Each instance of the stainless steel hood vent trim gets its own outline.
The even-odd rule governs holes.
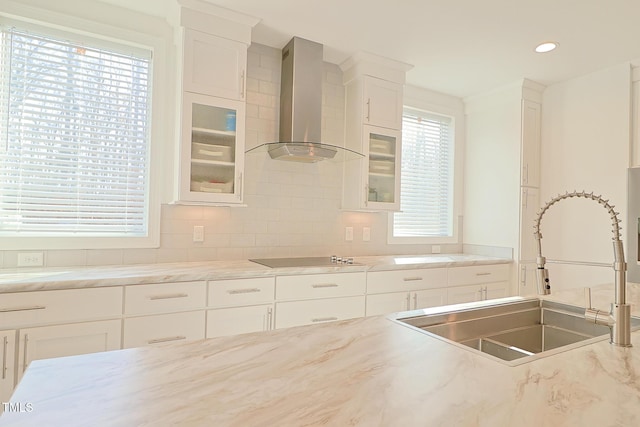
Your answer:
[[[266,143],[246,151],[246,154],[267,151],[272,159],[312,163],[324,160],[343,161],[353,158],[353,155],[362,158],[362,154],[346,149],[342,147],[321,142],[322,90],[323,48],[321,44],[294,36],[282,50],[282,63],[281,78],[279,142]]]

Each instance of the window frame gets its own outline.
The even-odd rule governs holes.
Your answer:
[[[157,248],[160,243],[160,186],[158,182],[163,158],[160,154],[164,150],[158,146],[166,145],[169,138],[158,138],[168,131],[166,123],[167,109],[160,101],[159,90],[168,87],[167,79],[169,75],[166,69],[168,62],[166,58],[166,37],[122,30],[114,19],[112,25],[98,25],[94,22],[78,17],[66,15],[63,19],[49,10],[30,8],[27,14],[4,12],[0,14],[0,24],[36,32],[52,37],[72,39],[79,42],[120,52],[124,50],[137,51],[145,50],[151,52],[149,75],[150,82],[147,155],[146,154],[147,172],[145,188],[146,236],[76,236],[69,234],[57,236],[0,236],[0,250],[41,250],[74,249]],[[80,9],[89,7],[83,4]],[[121,37],[126,34],[126,40]]]
[[[429,114],[451,118],[452,169],[451,184],[451,210],[452,234],[448,236],[394,236],[394,212],[389,212],[387,224],[387,243],[396,245],[401,244],[415,245],[422,244],[461,244],[460,230],[462,221],[461,213],[462,197],[462,160],[461,149],[463,144],[464,126],[464,104],[460,99],[430,91],[425,89],[410,86],[406,86],[403,109],[407,108],[424,112]]]

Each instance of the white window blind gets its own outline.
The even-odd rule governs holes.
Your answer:
[[[402,136],[401,191],[401,212],[393,214],[393,237],[444,237],[453,235],[453,151],[452,122],[451,118],[427,113],[422,111],[405,108],[403,115]]]
[[[147,200],[150,81],[150,53],[134,56],[10,28],[3,28],[0,70],[0,236],[144,236],[147,232]]]

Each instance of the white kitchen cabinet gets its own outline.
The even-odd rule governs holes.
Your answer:
[[[194,281],[192,282],[164,283],[126,286],[124,294],[124,315],[128,316],[166,313],[200,309],[205,308],[207,288],[205,281]]]
[[[364,124],[398,130],[402,128],[403,92],[403,85],[397,83],[366,75],[363,78],[362,120]]]
[[[441,288],[439,289],[433,289],[410,292],[398,292],[367,295],[366,300],[366,316],[381,315],[402,311],[420,309],[445,305],[447,304],[447,288]]]
[[[169,342],[204,339],[205,335],[205,311],[202,310],[177,313],[161,314],[158,315],[124,318],[123,348],[127,348],[158,344]]]
[[[207,311],[206,328],[206,337],[210,338],[271,330],[274,326],[273,322],[274,316],[274,304],[263,304],[253,306],[224,308]]]
[[[528,187],[521,187],[520,229],[520,263],[534,262],[536,260],[537,252],[536,240],[534,236],[534,224],[540,205],[539,189]]]
[[[270,277],[221,280],[210,281],[208,285],[209,289],[208,306],[214,308],[207,311],[206,322],[206,334],[207,338],[270,330],[274,328],[274,311],[275,277]]]
[[[540,185],[540,157],[541,135],[541,104],[527,99],[522,99],[522,123],[521,176],[521,186],[532,187],[538,188]]]
[[[8,402],[13,390],[15,383],[15,363],[16,341],[17,330],[5,330],[0,332],[0,339],[2,347],[0,357],[0,368],[2,371],[0,374],[0,402]],[[0,406],[0,413],[2,413],[3,408]]]
[[[245,148],[245,106],[244,102],[185,92],[183,96],[182,132],[180,155],[178,193],[177,197],[180,202],[230,205],[242,203],[243,197],[244,154]]]
[[[447,304],[454,304],[472,302],[507,297],[510,293],[510,287],[509,282],[495,282],[476,285],[459,286],[453,287],[447,289]]]
[[[19,380],[31,361],[41,359],[76,355],[113,350],[120,349],[121,337],[121,320],[111,320],[68,324],[19,329],[17,371]]]
[[[335,321],[365,316],[365,295],[349,297],[320,299],[300,301],[282,302],[276,302],[276,310],[275,325],[276,329]]]
[[[245,43],[213,35],[187,28],[184,30],[183,89],[185,91],[236,100],[244,101],[246,97],[246,79],[247,47]]]
[[[364,154],[364,158],[345,163],[345,178],[343,184],[343,209],[399,211],[400,205],[401,131],[369,126],[362,126],[362,145],[356,150]]]

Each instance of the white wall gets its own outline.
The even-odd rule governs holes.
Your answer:
[[[586,190],[601,194],[617,207],[624,225],[626,216],[626,177],[629,164],[631,85],[630,65],[626,63],[547,87],[543,95],[542,120],[541,175],[541,204],[558,194],[575,190]],[[551,207],[541,221],[543,253],[547,258],[611,263],[613,261],[611,223],[606,210],[592,201],[583,199],[569,199]],[[552,286],[559,289],[609,282],[613,282],[613,268],[575,267],[549,264]]]

